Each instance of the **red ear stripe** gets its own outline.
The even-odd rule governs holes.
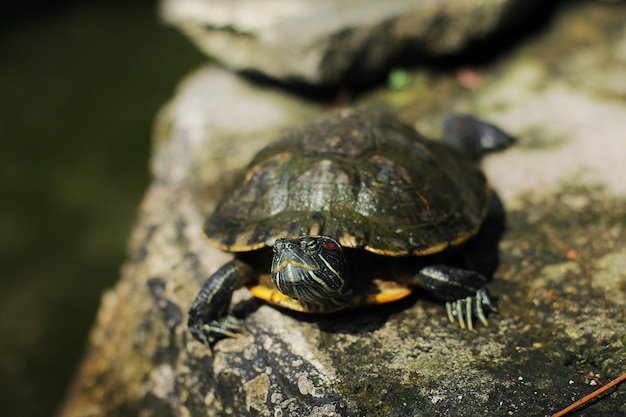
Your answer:
[[[334,251],[338,250],[338,246],[333,242],[325,242],[320,245],[323,247],[323,248],[329,250]]]

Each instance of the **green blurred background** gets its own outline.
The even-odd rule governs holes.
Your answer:
[[[2,416],[48,416],[54,414],[82,355],[88,331],[96,312],[102,291],[115,283],[137,207],[149,180],[148,162],[152,121],[158,109],[171,96],[178,81],[203,61],[201,55],[178,33],[158,22],[156,1],[68,1],[52,3],[32,0],[21,2],[0,1],[0,261],[0,407]]]

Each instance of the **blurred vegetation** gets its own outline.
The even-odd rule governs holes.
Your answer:
[[[115,283],[125,252],[125,244],[138,205],[149,180],[148,161],[152,120],[159,107],[171,96],[178,80],[204,60],[179,33],[159,23],[154,1],[101,1],[63,2],[53,6],[31,1],[5,15],[0,26],[0,231],[0,400],[3,415],[16,417],[53,415],[82,356],[87,334],[96,312],[102,291]]]

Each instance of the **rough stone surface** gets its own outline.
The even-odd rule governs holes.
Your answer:
[[[257,91],[235,77],[210,67],[200,69],[182,84],[180,91],[160,116],[155,135],[154,182],[146,194],[130,244],[131,252],[117,287],[105,294],[88,352],[61,416],[220,416],[224,415],[297,416],[462,416],[491,415],[548,416],[626,371],[626,275],[624,271],[626,231],[626,165],[621,162],[626,148],[624,96],[620,77],[608,77],[624,69],[623,49],[626,8],[590,2],[563,12],[549,32],[488,68],[445,75],[411,72],[412,84],[405,91],[379,91],[361,99],[363,104],[387,103],[398,110],[398,115],[430,134],[438,131],[433,122],[450,110],[474,112],[495,121],[519,137],[519,146],[485,160],[486,171],[507,206],[508,229],[501,245],[501,265],[490,287],[499,297],[500,312],[490,317],[491,326],[467,333],[448,323],[440,303],[419,296],[378,308],[320,317],[285,312],[251,299],[246,290],[237,291],[233,305],[248,330],[241,337],[220,341],[212,352],[192,339],[185,326],[187,310],[204,279],[230,257],[208,246],[200,233],[203,220],[227,185],[229,173],[284,127],[312,118],[316,106],[267,90]],[[623,416],[626,412],[626,387],[622,385],[577,415]],[[237,117],[239,109],[248,109],[251,113]],[[575,56],[595,56],[590,62]]]
[[[402,58],[417,61],[422,57],[455,53],[471,42],[485,37],[493,31],[522,21],[538,2],[527,0],[485,0],[477,1],[455,0],[431,0],[427,1],[395,0],[382,2],[377,0],[324,0],[318,1],[296,0],[161,0],[161,17],[167,22],[178,27],[197,44],[199,48],[225,65],[236,70],[258,73],[285,82],[298,82],[312,84],[350,84],[380,76],[392,62]]]

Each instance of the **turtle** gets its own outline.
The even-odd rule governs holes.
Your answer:
[[[483,154],[509,146],[515,140],[495,126],[468,115],[451,115],[444,121],[445,141],[428,140],[411,127],[382,110],[347,107],[327,114],[312,123],[291,132],[261,150],[234,181],[205,223],[204,232],[210,244],[235,256],[206,279],[189,311],[188,328],[197,340],[208,346],[223,338],[235,336],[243,327],[229,310],[233,291],[245,286],[256,297],[283,308],[308,313],[334,313],[342,310],[392,302],[406,297],[417,288],[423,288],[446,304],[448,319],[472,330],[474,318],[487,325],[486,314],[497,309],[486,286],[488,279],[484,274],[457,265],[455,254],[478,233],[485,222],[494,194],[478,164]]]

